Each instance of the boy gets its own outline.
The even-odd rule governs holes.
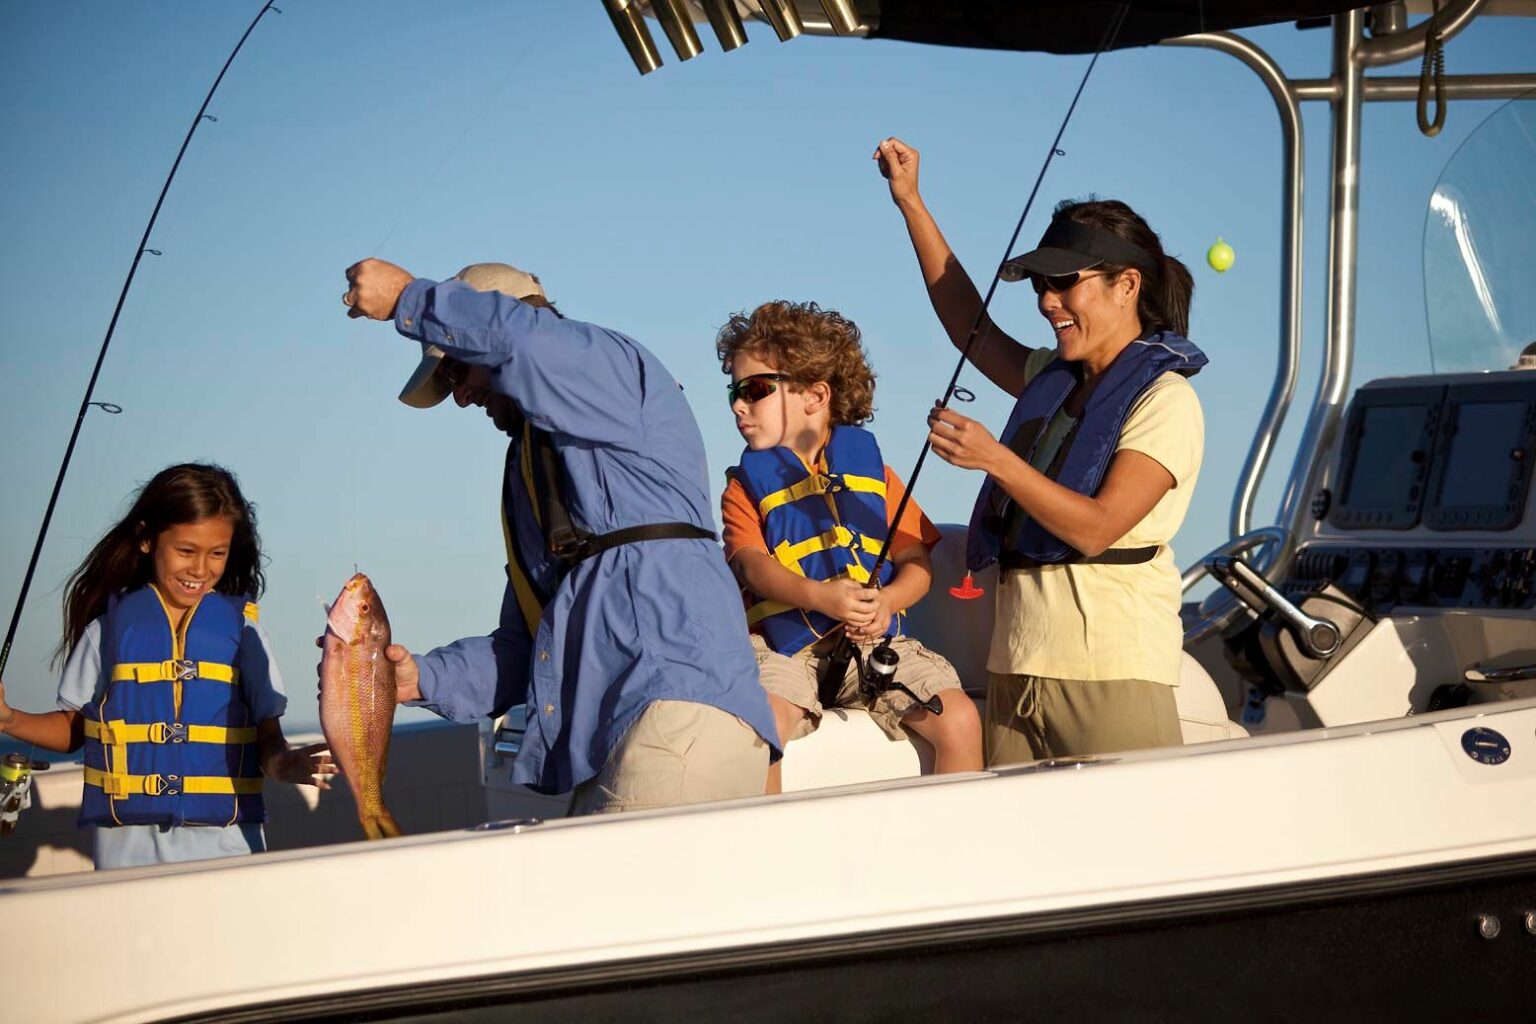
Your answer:
[[[931,582],[930,551],[940,534],[911,501],[898,530],[889,529],[904,486],[883,460],[873,435],[859,425],[871,419],[874,380],[855,325],[835,311],[777,300],[759,306],[750,316],[736,315],[720,332],[716,344],[738,430],[748,444],[739,465],[731,470],[722,500],[725,554],[745,592],[754,650],[782,745],[813,731],[824,709],[818,698],[818,677],[842,629],[866,656],[886,635],[901,661],[895,677],[925,701],[937,695],[944,711],[935,716],[895,689],[867,703],[859,696],[857,662],[851,663],[837,695],[837,707],[864,706],[889,737],[900,740],[906,727],[933,745],[937,772],[973,771],[982,767],[979,717],[950,663],[900,632],[900,613],[923,597]],[[875,587],[864,586],[888,533],[892,549]],[[767,793],[781,792],[781,771],[777,763],[769,770]]]

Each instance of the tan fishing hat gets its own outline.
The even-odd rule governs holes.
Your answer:
[[[446,353],[436,344],[422,343],[423,357],[399,394],[400,401],[415,408],[430,408],[442,402],[453,391],[453,383],[442,370]],[[518,299],[536,296],[548,299],[537,277],[509,265],[500,263],[480,263],[466,266],[453,277],[478,291],[498,291]]]

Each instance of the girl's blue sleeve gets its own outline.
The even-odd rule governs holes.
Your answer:
[[[497,389],[510,396],[538,429],[563,433],[598,443],[632,447],[642,434],[641,414],[644,390],[648,383],[642,358],[634,343],[618,333],[593,325],[560,317],[548,309],[536,308],[499,292],[478,292],[460,282],[416,280],[403,291],[396,310],[396,330],[409,337],[437,345],[463,363],[488,367],[495,372]]]
[[[281,677],[271,650],[270,641],[262,626],[246,618],[237,655],[238,680],[254,722],[280,717],[286,712],[287,698]]]

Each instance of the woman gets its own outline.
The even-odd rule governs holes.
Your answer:
[[[1054,349],[1026,347],[984,319],[969,359],[993,382],[1018,400],[999,442],[979,423],[950,410],[935,410],[930,419],[932,450],[953,465],[987,473],[972,517],[967,560],[973,569],[1000,563],[997,611],[988,663],[989,681],[985,737],[989,764],[1178,744],[1181,732],[1173,694],[1181,662],[1180,578],[1169,544],[1187,512],[1203,451],[1203,416],[1188,380],[1207,360],[1185,337],[1193,282],[1187,267],[1164,252],[1156,234],[1125,204],[1115,201],[1062,202],[1038,248],[1010,262],[1010,270],[1031,280],[1056,340]],[[982,300],[922,201],[918,187],[919,153],[893,137],[874,153],[908,229],[934,309],[957,347],[964,347]]]

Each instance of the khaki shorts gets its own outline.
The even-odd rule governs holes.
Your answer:
[[[753,633],[751,640],[758,663],[761,683],[765,691],[807,711],[806,717],[786,742],[808,735],[815,729],[824,710],[818,698],[817,672],[834,644],[830,637],[790,657],[774,652],[760,635]],[[926,700],[945,690],[961,688],[957,672],[944,657],[927,649],[912,637],[897,636],[890,647],[900,658],[894,678]],[[834,707],[863,707],[891,739],[907,739],[900,719],[914,708],[912,699],[898,690],[891,690],[867,704],[858,691],[858,663],[851,660]],[[878,640],[858,644],[861,656],[865,656],[878,645]]]
[[[1172,686],[1144,680],[1081,681],[989,673],[984,740],[985,763],[990,767],[1053,757],[1088,755],[1182,744],[1182,734]]]
[[[617,812],[760,795],[764,792],[770,749],[756,731],[734,715],[709,705],[682,701],[656,701],[648,705],[623,736],[598,775],[577,787],[573,795],[570,815]]]

